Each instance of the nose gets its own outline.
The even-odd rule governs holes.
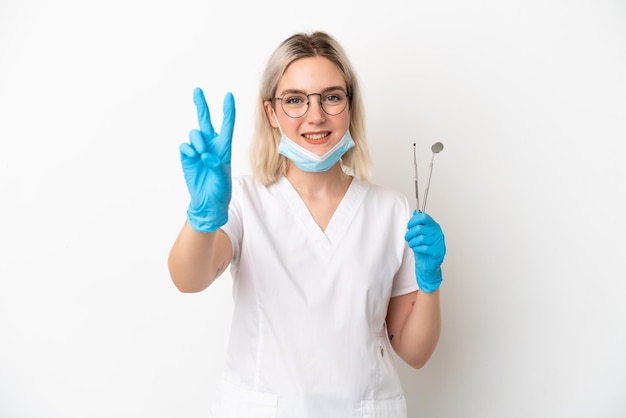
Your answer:
[[[312,93],[307,96],[308,100],[308,113],[307,111],[309,117],[315,120],[325,120],[325,113],[322,107],[321,97],[321,93]],[[314,99],[310,96],[319,96]],[[316,105],[312,105],[313,102]]]

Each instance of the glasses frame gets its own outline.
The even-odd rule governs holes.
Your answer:
[[[302,115],[298,116],[293,116],[288,113],[285,109],[283,105],[284,94],[282,97],[273,97],[269,99],[272,103],[276,101],[281,101],[281,108],[286,115],[291,118],[296,119],[300,118],[306,115],[310,107],[310,96],[318,95],[320,98],[320,107],[322,111],[326,114],[330,116],[336,116],[344,112],[347,107],[352,97],[352,94],[340,88],[332,88],[319,93],[314,93],[306,94],[303,92],[298,92],[304,95],[307,99],[306,103],[306,109]],[[346,103],[341,111],[333,114],[328,112],[324,107],[324,105],[322,102],[322,95],[336,90],[338,90],[346,95]]]

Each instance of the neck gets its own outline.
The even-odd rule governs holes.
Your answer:
[[[301,195],[315,195],[319,196],[340,194],[343,195],[352,181],[352,177],[344,172],[339,162],[325,172],[306,172],[301,170],[294,164],[290,162],[285,176],[297,191]]]

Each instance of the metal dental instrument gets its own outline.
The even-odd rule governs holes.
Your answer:
[[[442,143],[441,142],[437,142],[432,145],[431,149],[433,153],[431,159],[428,178],[424,196],[423,206],[421,210],[423,212],[425,212],[426,205],[429,188],[432,175],[433,165],[435,154],[436,154],[442,151],[444,147]]]
[[[416,207],[419,212],[420,209],[419,199],[418,182],[418,174],[416,156],[416,143],[413,143],[414,168],[414,173],[415,191],[416,203]]]

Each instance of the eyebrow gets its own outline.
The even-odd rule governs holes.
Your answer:
[[[347,92],[346,88],[345,88],[341,86],[331,86],[333,87],[328,87],[318,93],[322,94],[330,91],[339,90],[343,91],[345,93]],[[316,93],[308,93],[302,90],[296,89],[288,89],[281,92],[280,96],[290,93],[301,93],[306,95],[307,94],[318,94]]]

